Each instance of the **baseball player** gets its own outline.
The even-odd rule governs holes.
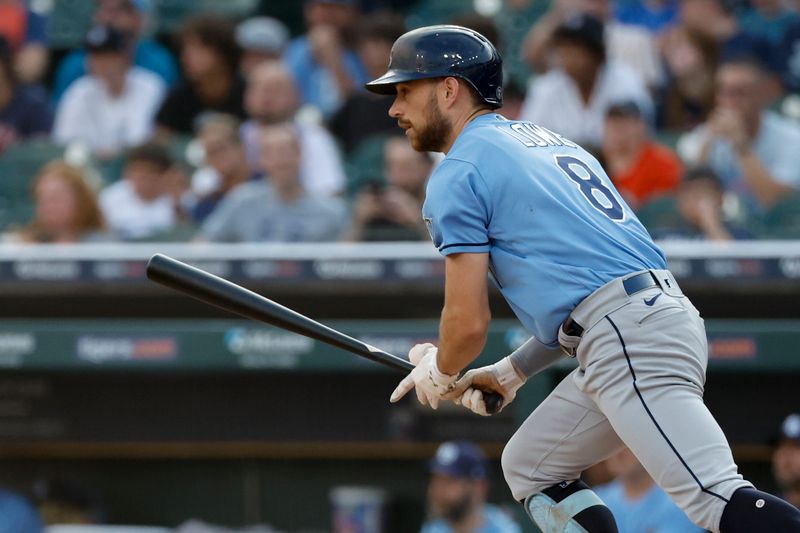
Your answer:
[[[397,401],[413,388],[420,402],[435,408],[441,400],[452,399],[479,413],[487,413],[479,389],[499,391],[507,406],[528,377],[566,356],[577,358],[578,365],[525,421],[508,443],[502,455],[503,471],[515,499],[522,502],[531,520],[545,532],[615,532],[617,528],[607,507],[579,478],[582,471],[628,445],[650,474],[695,523],[714,532],[800,532],[800,511],[781,500],[754,488],[738,472],[724,435],[702,400],[708,349],[703,321],[668,270],[664,256],[620,196],[595,158],[565,137],[531,123],[507,120],[492,111],[502,105],[502,60],[493,46],[478,32],[455,26],[430,26],[404,33],[393,45],[387,73],[366,85],[373,92],[396,95],[390,111],[415,149],[447,154],[430,178],[422,214],[436,246],[445,257],[445,301],[441,317],[439,346],[417,345],[408,354],[417,367],[398,386],[390,400]],[[487,270],[523,325],[535,336],[496,364],[458,375],[484,348],[489,321]]]

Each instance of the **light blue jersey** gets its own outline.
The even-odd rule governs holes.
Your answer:
[[[549,346],[557,346],[557,329],[579,302],[608,281],[639,270],[667,268],[664,255],[623,200],[596,159],[571,141],[531,123],[510,121],[494,113],[476,117],[462,131],[446,157],[429,179],[423,213],[434,243],[442,254],[489,252],[493,275],[503,295],[523,325],[541,342]]]

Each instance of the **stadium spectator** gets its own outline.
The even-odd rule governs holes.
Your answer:
[[[359,90],[366,81],[366,73],[356,53],[351,49],[352,29],[358,18],[359,12],[356,0],[306,0],[304,4],[304,16],[307,33],[291,41],[283,57],[298,86],[304,103],[309,104],[319,110],[325,118],[330,117],[342,104],[349,93],[355,90]]]
[[[353,91],[347,98],[339,110],[334,114],[329,123],[330,130],[340,142],[345,153],[350,153],[366,138],[379,133],[396,132],[397,122],[388,115],[393,98],[364,91]],[[358,27],[356,43],[356,50],[370,80],[380,77],[386,70],[392,45],[397,38],[405,32],[405,24],[399,15],[388,13],[378,13],[364,17]]]
[[[786,84],[786,88],[790,91],[796,93],[800,92],[800,21],[795,21],[791,26],[787,28],[783,41],[778,47],[780,54],[778,59],[782,81]]]
[[[747,206],[758,212],[767,209],[781,198],[800,188],[800,151],[794,148],[800,145],[800,126],[766,109],[763,90],[764,75],[760,66],[753,61],[741,60],[722,64],[716,74],[716,105],[707,122],[682,138],[678,143],[679,152],[684,160],[696,164],[709,164],[722,180],[725,190],[739,196]]]
[[[24,498],[16,493],[4,488],[0,488],[0,528],[0,533],[41,533],[43,530],[43,525],[36,509]]]
[[[29,224],[8,237],[12,240],[35,243],[69,243],[106,240],[103,217],[95,198],[94,192],[87,182],[84,171],[60,161],[55,161],[47,164],[42,168],[33,182],[32,189],[35,206],[34,218]]]
[[[289,123],[265,126],[261,133],[263,166],[268,178],[241,184],[227,196],[206,220],[200,230],[200,238],[208,241],[249,242],[291,242],[334,241],[340,236],[345,219],[345,208],[340,198],[314,196],[307,193],[300,180],[301,144],[295,126]]]
[[[428,486],[427,497],[429,516],[423,526],[420,533],[518,533],[522,530],[508,515],[498,508],[486,503],[488,488],[488,466],[484,454],[475,444],[465,441],[444,442],[438,449],[430,464],[431,479]]]
[[[433,159],[429,153],[415,151],[405,137],[391,137],[384,145],[385,183],[375,182],[369,183],[363,187],[356,197],[353,206],[353,219],[344,239],[354,241],[411,241],[429,238],[427,228],[420,214],[425,194],[425,185],[433,166]]]
[[[602,148],[604,167],[619,191],[634,210],[656,196],[672,192],[679,182],[683,170],[680,160],[672,150],[651,140],[649,136],[648,126],[644,119],[643,112],[635,101],[613,103],[607,110]]]
[[[579,14],[568,19],[555,30],[553,38],[558,67],[535,79],[529,90],[521,112],[521,117],[552,130],[576,142],[596,146],[601,145],[605,112],[610,103],[625,100],[633,100],[649,110],[651,105],[647,90],[638,75],[626,65],[612,61],[606,61],[603,23],[591,15]]]
[[[244,84],[238,73],[240,50],[235,38],[233,25],[225,19],[211,15],[201,15],[188,21],[180,32],[181,62],[185,79],[169,92],[156,117],[159,134],[162,138],[171,133],[192,134],[194,127],[194,121],[202,112],[217,111],[244,118],[243,100]]]
[[[268,60],[279,60],[283,53],[289,40],[289,29],[280,21],[271,17],[254,17],[245,20],[237,25],[235,32],[236,41],[242,51],[240,62],[240,70],[243,76],[247,77],[252,70],[259,64]]]
[[[101,191],[99,197],[99,204],[109,229],[118,237],[124,240],[144,239],[168,231],[174,227],[178,218],[180,194],[174,195],[170,185],[170,173],[173,163],[167,150],[161,145],[150,143],[132,149],[127,155],[122,178]]]
[[[48,65],[50,53],[47,44],[47,18],[34,10],[24,0],[0,0],[0,36],[8,42],[14,57],[14,68],[17,79],[23,83],[36,83],[42,80]]]
[[[697,167],[690,170],[683,176],[675,197],[677,213],[677,217],[667,217],[666,221],[658,220],[646,226],[654,239],[685,239],[718,241],[739,240],[752,238],[751,232],[736,225],[726,222],[723,213],[723,190],[719,179],[711,168]],[[643,212],[654,205],[644,207]],[[644,214],[640,213],[645,221]]]
[[[681,25],[666,33],[661,41],[661,48],[666,72],[664,85],[659,92],[656,126],[660,129],[674,131],[687,130],[695,127],[704,122],[714,103],[714,73],[719,57],[719,43],[707,35]]]
[[[66,144],[75,142],[84,144],[99,157],[114,156],[122,150],[142,143],[150,137],[153,129],[153,118],[164,96],[165,87],[162,81],[153,73],[132,65],[130,61],[130,46],[126,36],[111,26],[95,26],[88,32],[85,41],[89,74],[79,79],[69,87],[57,107],[52,136],[57,143]]]
[[[202,223],[214,210],[222,199],[228,195],[232,190],[248,180],[260,178],[259,174],[252,171],[247,162],[243,145],[239,133],[239,121],[234,116],[223,114],[211,114],[201,117],[198,138],[203,148],[207,167],[214,175],[214,183],[210,190],[199,198],[192,210],[192,217],[195,222]]]
[[[302,148],[302,156],[300,176],[304,187],[310,194],[327,196],[339,194],[343,190],[346,179],[338,149],[332,136],[325,128],[311,121],[300,119],[298,94],[292,77],[283,65],[277,62],[266,62],[257,66],[248,78],[245,96],[245,105],[249,118],[242,126],[241,133],[247,155],[247,159],[253,171],[261,173],[265,170],[262,164],[260,131],[266,126],[291,121],[297,129]]]
[[[52,114],[49,109],[49,102],[43,89],[37,86],[18,84],[14,69],[12,53],[5,39],[0,35],[0,154],[9,146],[19,140],[23,140],[40,135],[49,135],[52,124]]]
[[[152,0],[97,0],[97,6],[93,16],[93,24],[113,27],[127,36],[131,40],[133,64],[157,75],[167,86],[171,86],[178,80],[178,65],[169,50],[154,40],[143,36],[152,6]],[[87,73],[86,52],[83,48],[71,52],[60,62],[55,74],[53,90],[53,99],[57,102],[72,83]]]
[[[772,457],[772,464],[773,474],[781,493],[781,497],[793,505],[800,508],[800,413],[793,413],[786,417],[781,426],[778,441]]]
[[[619,533],[700,533],[706,531],[693,524],[682,511],[671,501],[669,497],[653,480],[632,452],[626,448],[606,459],[607,470],[615,477],[612,482],[594,489],[613,514]]]
[[[580,14],[589,15],[600,21],[605,35],[604,50],[611,62],[623,64],[632,69],[648,88],[656,88],[662,81],[661,65],[655,38],[646,29],[625,24],[620,24],[612,19],[612,0],[555,0],[546,14],[531,28],[522,45],[523,58],[535,72],[544,72],[560,64],[563,59],[554,43],[557,31],[568,21],[575,21]]]

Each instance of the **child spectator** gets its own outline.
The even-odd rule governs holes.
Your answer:
[[[614,103],[607,109],[602,150],[604,166],[616,187],[634,210],[657,195],[673,192],[679,182],[683,170],[682,165],[676,154],[666,147],[658,144],[650,139],[648,128],[639,105],[632,101]]]
[[[178,220],[176,200],[170,190],[169,173],[172,166],[172,161],[166,149],[159,145],[151,143],[136,147],[128,153],[121,179],[102,190],[99,196],[99,204],[109,228],[116,236],[124,240],[144,239],[172,229]]]
[[[384,157],[386,184],[371,183],[362,188],[354,201],[352,222],[343,239],[354,241],[410,241],[430,238],[428,232],[420,214],[425,195],[425,186],[433,166],[433,161],[429,153],[415,151],[405,137],[393,137],[386,142],[384,149]]]
[[[53,135],[54,141],[64,144],[78,142],[86,144],[90,150],[100,157],[114,156],[125,149],[142,143],[150,137],[153,125],[153,118],[164,96],[166,86],[156,75],[139,67],[132,66],[130,60],[131,51],[127,37],[111,26],[96,26],[88,32],[85,42],[89,74],[81,78],[71,85],[57,107]]]
[[[228,21],[217,16],[203,15],[188,21],[180,33],[181,53],[181,61],[185,79],[169,92],[156,117],[159,132],[163,137],[170,133],[192,134],[194,127],[194,121],[202,112],[213,111],[231,114],[240,118],[245,117],[242,102],[244,85],[238,74],[240,50],[234,36],[234,28]]]
[[[227,196],[203,224],[200,231],[200,238],[211,241],[248,242],[303,242],[336,240],[340,235],[345,217],[344,205],[339,198],[325,198],[308,194],[300,180],[301,145],[296,129],[291,123],[263,127],[262,134],[262,163],[268,177],[264,179],[241,184]]]
[[[16,234],[11,236],[25,242],[38,243],[70,243],[106,240],[103,217],[95,198],[94,192],[87,182],[83,171],[60,161],[54,161],[44,166],[34,180],[32,189],[35,206],[35,212],[33,220]]]
[[[718,241],[726,241],[736,239],[748,239],[752,237],[751,232],[725,222],[722,214],[723,192],[721,184],[714,171],[706,167],[698,167],[688,171],[683,178],[676,194],[676,207],[680,218],[667,225],[647,226],[654,239],[688,239]]]
[[[147,26],[148,15],[152,7],[152,0],[97,0],[96,9],[93,16],[93,25],[110,26],[127,36],[131,43],[132,64],[157,75],[166,86],[171,86],[178,80],[178,68],[175,60],[169,50],[154,40],[143,35]],[[56,71],[53,90],[53,98],[57,103],[71,84],[87,73],[85,49],[78,49],[71,52],[61,61]]]
[[[800,413],[793,413],[786,417],[781,426],[776,447],[772,457],[772,468],[774,477],[781,492],[781,497],[796,507],[800,506]]]
[[[52,115],[49,109],[49,103],[45,93],[40,87],[18,84],[14,69],[13,60],[10,48],[4,38],[0,36],[0,154],[10,145],[19,140],[24,140],[39,135],[48,135],[52,125]]]

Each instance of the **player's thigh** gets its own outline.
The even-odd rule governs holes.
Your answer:
[[[622,447],[622,443],[604,415],[591,399],[577,388],[571,374],[565,378],[523,423],[506,445],[502,458],[503,472],[515,499],[519,500],[560,482],[577,479],[584,470],[606,458]]]
[[[595,327],[582,343],[582,348],[590,352],[575,376],[578,388],[588,393],[608,419],[612,427],[639,459],[654,479],[681,506],[691,519],[708,528],[713,528],[727,499],[736,488],[747,485],[738,473],[725,436],[702,400],[707,353],[703,324],[692,307],[672,305],[654,314],[635,303],[614,313]]]

